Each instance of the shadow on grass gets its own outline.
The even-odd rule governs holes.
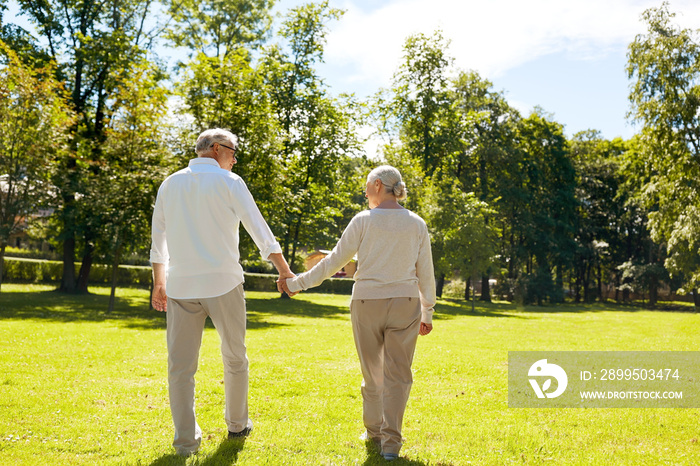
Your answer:
[[[305,299],[300,294],[300,298],[288,299],[283,299],[275,298],[271,299],[246,297],[247,308],[248,314],[257,314],[261,316],[268,315],[276,315],[298,317],[304,317],[334,319],[343,319],[349,317],[349,305],[343,305],[339,306],[326,304],[317,304]],[[348,295],[348,304],[350,299]]]
[[[152,462],[149,466],[183,466],[187,464],[201,466],[225,466],[237,463],[239,453],[243,448],[245,444],[245,439],[238,439],[232,440],[224,439],[215,452],[209,455],[196,455],[188,459],[172,453],[166,454]]]
[[[0,293],[0,320],[40,320],[58,322],[113,322],[122,327],[133,329],[166,329],[166,314],[151,309],[148,300],[148,294],[140,290],[127,290],[124,296],[116,296],[114,312],[107,313],[109,296],[102,294],[67,294],[54,291],[28,291]],[[300,299],[258,298],[247,297],[246,301],[247,309],[247,329],[251,330],[283,327],[291,325],[273,321],[274,316],[284,316],[338,319],[347,318],[349,311],[345,306],[318,304]],[[207,319],[206,328],[214,328],[211,320]]]
[[[383,466],[389,464],[400,466],[398,465],[419,466],[426,466],[426,463],[420,461],[412,460],[399,456],[400,457],[390,463],[389,463],[381,456],[380,449],[370,441],[366,441],[365,445],[367,457],[362,466]]]
[[[459,299],[444,298],[446,299],[440,299],[435,308],[434,319],[449,319],[458,316],[464,316],[510,318],[527,318],[527,316],[518,312],[517,307],[511,303],[501,302],[488,303],[480,302],[476,303],[475,307],[473,312],[471,301],[467,301]]]
[[[489,303],[477,301],[474,306],[476,310],[472,311],[471,302],[461,299],[446,298],[440,300],[436,306],[435,319],[449,319],[455,316],[509,317],[522,319],[535,318],[538,314],[549,313],[585,313],[608,312],[627,312],[631,313],[644,311],[667,312],[695,312],[693,306],[679,303],[660,303],[654,308],[645,307],[637,303],[619,303],[615,302],[595,303],[576,303],[570,302],[538,306],[534,305],[523,306],[508,302],[493,302]]]

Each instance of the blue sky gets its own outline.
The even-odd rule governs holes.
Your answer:
[[[629,139],[636,130],[627,120],[629,83],[625,72],[627,47],[636,35],[645,31],[640,15],[646,8],[661,6],[661,1],[601,0],[331,0],[331,5],[346,10],[344,18],[330,25],[325,64],[319,70],[334,92],[354,92],[360,96],[369,95],[379,88],[391,86],[391,76],[400,63],[402,44],[408,35],[419,32],[430,34],[439,27],[447,39],[451,40],[450,55],[455,58],[455,68],[475,70],[494,84],[494,90],[504,91],[511,104],[527,116],[536,105],[553,115],[555,120],[565,125],[565,132],[569,136],[586,129],[597,129],[608,139],[619,136]],[[676,20],[682,27],[700,29],[700,0],[670,0],[670,9],[678,14]],[[277,9],[282,11],[305,2],[298,0],[280,0]]]
[[[455,58],[455,68],[476,70],[483,77],[493,82],[495,90],[503,91],[511,104],[527,116],[535,106],[540,106],[564,126],[568,136],[587,129],[598,129],[605,138],[631,137],[636,131],[627,120],[629,83],[625,71],[627,46],[644,28],[639,16],[645,9],[660,5],[662,1],[638,0],[330,0],[330,5],[347,11],[340,21],[331,22],[324,63],[318,70],[334,93],[354,93],[361,97],[371,95],[380,88],[390,86],[392,76],[401,61],[402,46],[407,36],[419,32],[431,35],[438,27],[451,42],[449,54]],[[676,22],[683,27],[700,29],[700,0],[670,0],[670,9],[678,14]],[[281,12],[307,2],[303,0],[278,0],[275,10]],[[12,21],[17,11],[12,0],[6,21]]]

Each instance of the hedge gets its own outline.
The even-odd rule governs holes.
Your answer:
[[[3,274],[3,282],[30,283],[57,283],[61,280],[63,265],[62,261],[34,260],[30,259],[10,258],[6,257],[4,261]],[[151,284],[151,272],[150,267],[124,265],[119,267],[117,273],[117,286],[131,286],[149,288]],[[111,285],[112,266],[100,264],[93,264],[90,270],[89,283],[93,285]],[[80,263],[76,263],[76,275],[79,271]]]
[[[3,282],[22,283],[60,283],[63,265],[62,261],[33,260],[5,257],[2,278]],[[117,278],[117,285],[123,287],[136,287],[149,288],[151,284],[151,268],[144,266],[134,266],[122,265],[118,267]],[[245,273],[245,289],[249,291],[276,291],[276,283],[277,275],[271,274]],[[312,292],[338,294],[351,294],[354,281],[350,279],[331,278],[325,281],[318,287],[314,288]],[[99,264],[93,264],[90,271],[89,284],[111,286],[111,266]],[[76,262],[76,275],[81,265]]]

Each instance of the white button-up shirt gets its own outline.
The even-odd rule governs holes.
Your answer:
[[[166,292],[168,297],[182,299],[213,297],[223,295],[244,282],[243,270],[239,262],[239,225],[241,221],[266,261],[271,253],[281,253],[281,248],[261,214],[244,181],[237,175],[221,168],[213,158],[198,158],[190,160],[188,167],[169,176],[159,188],[152,220],[152,245],[150,255],[150,262],[167,264]]]

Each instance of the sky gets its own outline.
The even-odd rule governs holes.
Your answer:
[[[564,125],[567,136],[589,129],[599,130],[604,138],[631,138],[637,130],[627,121],[629,83],[625,69],[627,48],[637,35],[646,32],[640,16],[646,8],[661,6],[661,1],[606,0],[330,0],[330,5],[347,11],[340,20],[330,24],[324,63],[318,71],[335,93],[348,92],[363,96],[371,95],[381,87],[390,87],[393,75],[401,61],[403,43],[410,34],[421,33],[430,35],[439,28],[451,43],[448,53],[455,59],[454,67],[461,70],[474,70],[493,83],[493,90],[503,91],[510,104],[527,117],[536,105],[553,115],[554,120]],[[675,22],[683,27],[700,30],[700,0],[670,0],[670,11],[677,13]],[[283,11],[306,2],[298,0],[280,0],[276,10]]]
[[[495,91],[502,91],[510,104],[527,117],[536,105],[541,107],[563,125],[567,136],[589,129],[599,130],[606,139],[632,137],[637,130],[627,121],[629,82],[625,71],[627,47],[637,34],[646,32],[640,17],[644,9],[661,6],[661,1],[637,0],[330,0],[330,6],[346,10],[341,20],[330,22],[324,64],[319,65],[319,73],[334,94],[354,93],[361,98],[392,85],[392,77],[401,62],[403,44],[409,35],[419,33],[430,35],[439,28],[451,44],[447,54],[453,57],[455,69],[476,71],[491,82]],[[670,0],[670,11],[677,13],[675,22],[683,27],[700,30],[700,0]],[[278,0],[274,10],[280,14],[303,3],[307,0]],[[17,14],[16,3],[10,0],[7,21]]]

